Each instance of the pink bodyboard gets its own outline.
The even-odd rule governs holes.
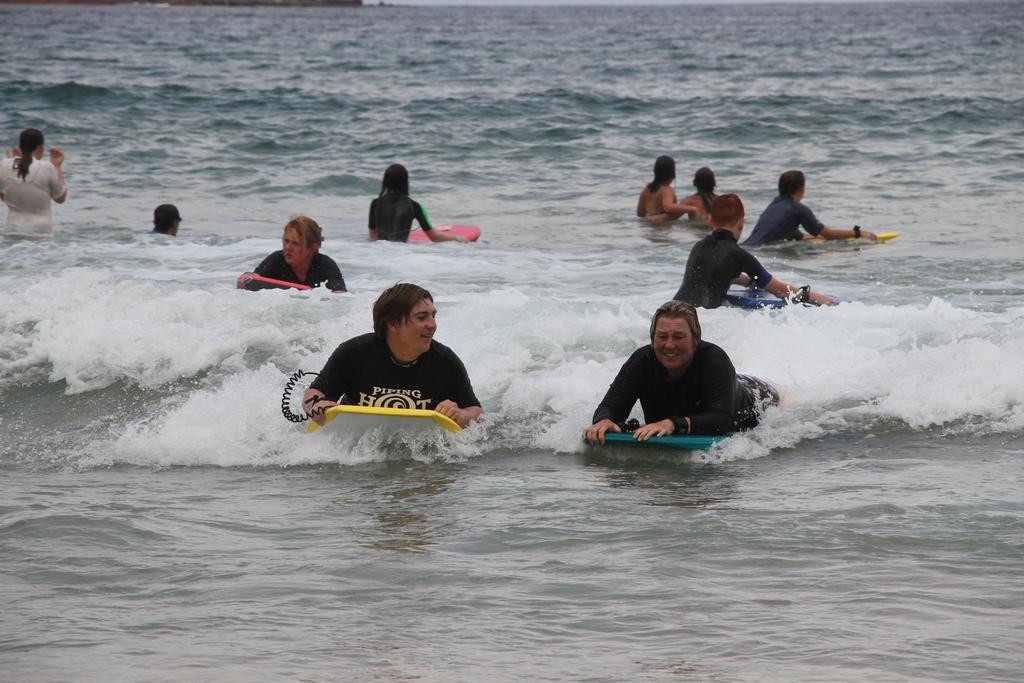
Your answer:
[[[481,229],[475,226],[453,225],[436,225],[432,228],[442,234],[461,236],[467,241],[475,241],[480,237]],[[431,238],[423,231],[417,227],[409,232],[409,242],[429,242]]]
[[[311,290],[311,287],[303,284],[269,278],[254,274],[249,278],[257,281],[269,284],[292,288],[302,291]]]

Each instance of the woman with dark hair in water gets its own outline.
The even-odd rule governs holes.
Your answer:
[[[55,148],[51,148],[49,161],[43,160],[44,144],[44,134],[37,129],[29,128],[22,131],[19,138],[19,146],[11,149],[7,159],[0,163],[0,198],[10,207],[5,228],[0,233],[33,236],[47,236],[52,230],[51,200],[61,204],[67,199],[67,188],[62,169],[64,154]]]
[[[698,192],[683,199],[682,203],[693,203],[698,207],[698,211],[689,213],[690,218],[695,222],[707,226],[712,204],[717,195],[713,192],[716,186],[716,179],[712,170],[707,167],[702,167],[696,171],[693,180],[693,185]]]
[[[409,197],[409,181],[407,169],[403,165],[395,163],[389,166],[384,173],[379,196],[371,202],[368,223],[369,237],[371,241],[381,240],[407,242],[413,219],[417,221],[420,227],[432,242],[453,241],[465,241],[461,236],[446,235],[434,230],[421,204]]]
[[[677,219],[686,214],[698,212],[699,208],[696,203],[686,201],[678,203],[672,185],[676,177],[675,162],[672,157],[665,155],[657,157],[654,168],[654,179],[644,187],[640,195],[636,211],[637,216],[655,222],[664,222]]]

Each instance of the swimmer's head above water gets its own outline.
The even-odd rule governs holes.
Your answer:
[[[389,166],[385,171],[382,181],[380,196],[386,194],[405,195],[409,195],[409,179],[407,169],[401,164],[396,163]]]
[[[665,155],[657,157],[654,167],[654,178],[652,182],[648,184],[648,188],[651,192],[655,192],[663,186],[671,184],[676,179],[676,169],[674,160],[671,156]]]
[[[778,187],[779,196],[795,198],[799,201],[796,195],[804,190],[806,182],[805,176],[802,171],[796,170],[790,170],[783,173],[779,178]]]

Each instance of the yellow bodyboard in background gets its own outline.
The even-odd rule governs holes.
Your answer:
[[[898,237],[901,233],[894,231],[887,232],[876,232],[877,242],[884,242]],[[829,240],[819,237],[814,237],[803,241],[818,242],[837,241],[839,240]],[[847,237],[842,239],[849,240],[855,240],[859,239],[868,242],[870,241],[864,238]]]

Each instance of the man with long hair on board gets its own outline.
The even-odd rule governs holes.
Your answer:
[[[783,173],[778,180],[778,195],[762,213],[753,231],[744,243],[744,246],[758,246],[782,240],[800,240],[818,237],[828,240],[835,239],[865,238],[874,241],[878,238],[875,233],[856,226],[851,230],[829,228],[819,221],[811,210],[802,202],[806,189],[806,179],[802,171],[792,170]],[[808,233],[801,232],[799,227],[803,227]]]
[[[393,408],[434,410],[450,418],[464,428],[481,415],[482,409],[475,395],[464,364],[451,349],[433,339],[436,329],[436,309],[429,291],[412,283],[399,283],[384,291],[375,302],[373,309],[373,332],[354,337],[339,345],[303,397],[303,408],[312,419],[322,426],[326,408],[339,404]]]
[[[639,399],[646,423],[633,432],[634,438],[643,441],[655,436],[688,435],[719,435],[756,426],[765,407],[779,403],[779,395],[774,387],[756,378],[737,374],[731,361],[723,349],[701,339],[701,330],[696,309],[690,304],[673,300],[661,305],[653,315],[650,330],[651,343],[635,351],[622,367],[595,412],[590,426],[584,429],[584,438],[592,444],[603,443],[606,432],[624,432],[622,424]]]
[[[711,203],[710,222],[711,233],[691,248],[682,284],[673,299],[706,308],[716,308],[721,305],[730,286],[734,283],[763,289],[780,298],[823,305],[836,305],[835,301],[827,295],[811,291],[809,286],[798,288],[791,286],[769,273],[755,257],[737,244],[744,228],[744,205],[736,194],[727,194],[718,197]]]
[[[344,279],[339,267],[333,259],[319,252],[323,239],[321,227],[311,217],[299,215],[292,218],[284,227],[282,238],[282,249],[269,254],[252,272],[242,273],[237,279],[236,286],[241,289],[254,290],[273,288],[287,288],[298,284],[302,290],[322,285],[334,292],[342,293],[347,291]],[[268,282],[259,278],[266,278],[273,281]]]

